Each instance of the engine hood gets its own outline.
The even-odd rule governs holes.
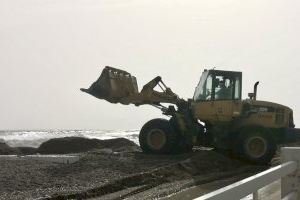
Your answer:
[[[284,105],[272,102],[267,101],[253,100],[248,99],[243,101],[244,103],[249,104],[256,107],[268,108],[279,109],[283,109],[288,111],[292,111],[292,109]]]

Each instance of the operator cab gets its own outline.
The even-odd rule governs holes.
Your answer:
[[[241,100],[242,84],[242,72],[225,71],[215,70],[204,70],[201,77],[198,85],[196,88],[193,99],[195,101],[205,101],[226,100]]]

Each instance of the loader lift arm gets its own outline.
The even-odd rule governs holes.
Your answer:
[[[168,103],[177,105],[183,102],[184,100],[179,98],[170,88],[165,85],[160,76],[158,76],[143,86],[141,92],[138,91],[138,87],[137,83],[136,78],[126,71],[107,66],[103,70],[98,80],[93,83],[88,89],[81,88],[81,91],[85,92],[97,98],[106,100],[111,103],[120,103],[125,105],[132,104],[138,106],[147,104],[152,105],[159,108],[164,111],[166,108],[160,104],[162,103]],[[163,91],[161,93],[153,89],[157,86]]]

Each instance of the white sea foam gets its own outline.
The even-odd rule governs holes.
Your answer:
[[[2,140],[12,147],[19,147],[23,146],[34,147],[38,147],[42,143],[48,140],[53,138],[70,137],[82,137],[99,139],[103,140],[104,139],[109,139],[122,137],[133,141],[138,144],[138,138],[139,130],[124,131],[100,130],[48,130],[36,131],[32,130],[28,131],[0,131],[0,141]]]

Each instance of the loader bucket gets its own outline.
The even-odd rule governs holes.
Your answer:
[[[125,71],[114,68],[107,66],[103,69],[103,70],[98,80],[91,85],[88,89],[81,88],[81,91],[85,92],[97,98],[106,100],[112,103],[120,103],[122,99],[127,97],[138,93],[138,87],[137,83],[136,78],[129,73]]]

